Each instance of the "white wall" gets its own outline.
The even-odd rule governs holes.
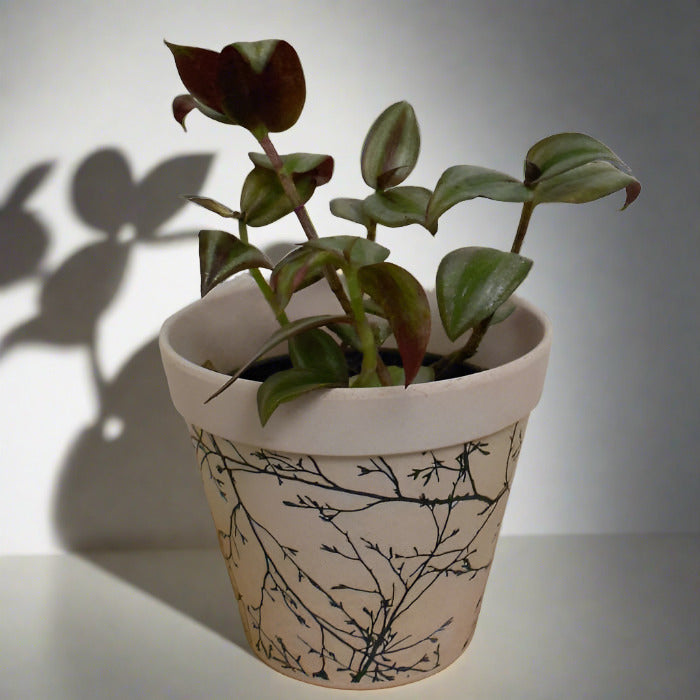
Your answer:
[[[365,130],[383,107],[401,98],[413,102],[423,131],[423,156],[409,183],[431,186],[449,164],[471,162],[519,174],[525,149],[541,137],[564,129],[588,132],[606,142],[628,162],[645,185],[639,202],[620,215],[621,196],[582,207],[556,205],[537,209],[524,252],[536,261],[522,292],[549,312],[557,331],[545,395],[531,422],[504,531],[512,533],[700,530],[698,458],[697,271],[700,261],[698,221],[698,6],[695,2],[509,1],[418,2],[218,0],[179,2],[4,0],[0,10],[0,339],[0,552],[41,552],[76,546],[211,544],[213,537],[183,426],[169,406],[153,340],[164,317],[198,295],[195,230],[219,224],[203,211],[182,205],[176,194],[196,190],[235,205],[253,142],[248,133],[191,115],[186,135],[169,116],[170,99],[182,89],[162,39],[219,49],[232,41],[279,37],[294,43],[306,68],[308,95],[305,112],[294,129],[276,138],[279,150],[328,152],[336,157],[336,175],[309,207],[319,228],[333,234],[349,229],[326,211],[329,197],[364,196],[357,157]],[[472,244],[509,245],[519,213],[513,205],[476,202],[450,211],[434,241],[423,230],[384,231],[381,240],[428,285],[438,259],[454,246]],[[300,238],[293,221],[283,221],[258,239],[260,246]]]

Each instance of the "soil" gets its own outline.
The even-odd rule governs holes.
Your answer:
[[[292,368],[289,356],[278,356],[259,361],[254,364],[240,376],[245,379],[262,382],[276,372]],[[465,376],[479,372],[484,369],[468,363],[464,363],[455,367],[440,379],[450,379]],[[379,354],[386,365],[403,366],[398,351],[390,349],[382,349]],[[346,354],[348,362],[350,376],[360,373],[362,357],[359,352],[350,352]],[[440,355],[429,353],[424,357],[423,366],[430,366],[440,359]]]

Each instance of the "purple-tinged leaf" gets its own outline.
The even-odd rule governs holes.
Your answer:
[[[172,104],[173,115],[176,120],[182,127],[184,131],[187,131],[185,123],[185,118],[193,109],[197,108],[197,103],[193,97],[189,94],[183,94],[175,97]]]
[[[306,91],[303,71],[298,55],[291,45],[281,40],[265,40],[256,42],[241,42],[228,45],[222,50],[218,82],[223,95],[222,104],[224,113],[236,122],[257,134],[262,130],[274,132],[285,131],[296,122],[304,106]]]
[[[227,232],[215,230],[204,230],[199,233],[199,246],[201,289],[202,298],[217,285],[234,274],[243,270],[261,267],[271,269],[273,264],[260,250]]]
[[[402,101],[392,105],[382,112],[372,125],[364,141],[361,156],[361,169],[363,178],[367,185],[374,189],[381,190],[396,186],[405,180],[414,168],[420,151],[420,133],[414,110],[409,103]]]
[[[313,249],[304,244],[291,251],[280,260],[274,268],[270,280],[270,284],[279,304],[282,308],[286,307],[293,293],[314,283],[322,278],[324,268],[330,264],[336,269],[342,266],[344,262],[342,255],[337,251],[321,248]]]
[[[633,176],[623,172],[614,165],[605,161],[593,161],[540,181],[534,186],[534,196],[533,200],[536,204],[545,203],[584,203],[593,201],[623,189],[626,189],[626,199],[622,209],[626,208],[635,200],[641,189],[641,185]]]
[[[464,333],[496,312],[525,278],[532,265],[532,261],[517,254],[490,248],[476,247],[464,247],[448,253],[443,259],[438,267],[436,281],[436,293],[439,311],[445,332],[450,340],[455,341]]]
[[[431,324],[429,302],[421,284],[405,269],[389,262],[382,262],[360,268],[357,273],[361,287],[382,309],[391,326],[402,361],[406,377],[406,386],[412,382],[419,370],[426,351],[430,336]]]
[[[255,362],[265,354],[271,351],[282,343],[297,335],[313,328],[318,328],[336,323],[349,323],[350,319],[344,315],[319,315],[299,319],[286,324],[273,333],[244,365],[236,371],[234,375],[220,388],[206,400],[205,404],[218,396],[230,386]]]
[[[530,148],[525,159],[525,182],[533,191],[533,200],[536,204],[550,202],[584,203],[606,196],[624,188],[626,192],[625,208],[635,200],[641,190],[640,182],[633,176],[629,167],[614,152],[601,142],[585,134],[577,133],[561,133],[543,139]]]
[[[218,113],[223,115],[223,92],[219,82],[220,62],[220,54],[214,51],[195,47],[178,45],[165,41],[166,46],[172,51],[180,78],[192,97],[206,107]]]

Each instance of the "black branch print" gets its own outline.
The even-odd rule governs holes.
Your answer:
[[[261,657],[283,672],[322,684],[343,677],[348,684],[394,684],[434,672],[440,664],[444,638],[461,651],[470,640],[525,429],[522,421],[491,437],[416,456],[370,457],[333,464],[333,459],[287,454],[240,445],[193,427],[192,432],[200,469],[249,641]],[[437,601],[461,591],[454,606],[465,609],[474,623],[459,622],[447,611],[439,620],[428,614]]]

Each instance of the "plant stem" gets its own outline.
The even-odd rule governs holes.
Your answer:
[[[516,253],[520,253],[522,246],[528,227],[531,216],[534,209],[534,202],[524,202],[522,207],[520,220],[517,229],[515,238],[512,245],[511,252]]]
[[[257,284],[265,299],[275,315],[277,320],[282,327],[290,322],[283,308],[281,308],[269,284],[262,274],[259,268],[250,268],[251,275]],[[248,238],[247,227],[243,220],[238,219],[239,236],[242,242],[248,243]]]
[[[363,293],[355,270],[350,266],[346,273],[346,278],[356,329],[360,340],[362,353],[362,364],[357,386],[363,386],[377,371],[379,356],[374,335],[367,319],[363,303]]]
[[[298,192],[291,176],[284,171],[282,160],[267,133],[258,140],[261,146],[268,157],[278,177],[284,191],[294,207],[294,211],[308,240],[318,239],[318,235]],[[352,307],[344,288],[333,266],[325,266],[324,275],[329,285],[346,313],[352,315]]]

